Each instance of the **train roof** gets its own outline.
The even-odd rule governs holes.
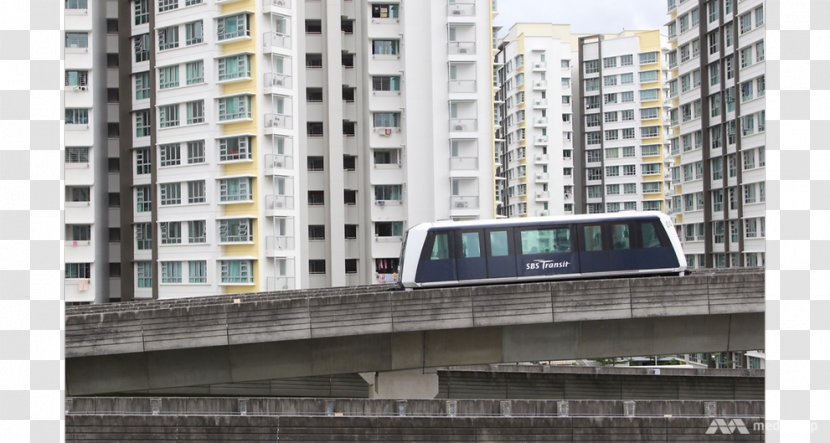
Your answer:
[[[648,218],[653,217],[669,220],[667,215],[658,211],[624,211],[613,213],[591,214],[518,218],[488,219],[480,219],[463,221],[441,220],[443,221],[420,223],[411,229],[419,228],[448,227],[473,227],[496,226],[517,226],[556,222],[591,222],[593,221],[604,222],[616,220],[624,220]]]

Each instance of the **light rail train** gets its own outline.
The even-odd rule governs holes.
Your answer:
[[[446,221],[419,224],[408,230],[403,242],[400,265],[400,284],[405,288],[470,285],[530,281],[647,275],[684,275],[687,265],[678,236],[669,217],[661,212],[646,211],[519,219],[479,220],[454,222]]]

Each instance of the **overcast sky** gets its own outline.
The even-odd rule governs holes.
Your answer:
[[[559,24],[571,24],[571,30],[576,33],[616,33],[625,29],[632,30],[655,29],[661,28],[668,20],[666,0],[497,0],[498,15],[496,19],[496,25],[502,26],[501,36],[514,24],[520,22],[539,22]]]

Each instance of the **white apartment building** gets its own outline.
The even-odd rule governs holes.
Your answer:
[[[498,215],[516,217],[570,214],[574,212],[572,78],[571,69],[574,53],[574,38],[568,25],[537,24],[523,23],[512,26],[499,46],[495,57],[496,107],[496,164],[497,168],[496,191]]]
[[[625,31],[618,34],[583,36],[579,38],[579,69],[576,95],[577,139],[575,153],[576,187],[581,191],[577,193],[577,213],[615,212],[625,210],[666,210],[667,170],[664,164],[666,152],[665,92],[665,74],[662,52],[666,42],[658,30],[646,31]]]
[[[130,37],[122,40],[122,89],[130,93],[129,100],[122,100],[122,121],[131,120],[131,130],[121,132],[122,170],[121,201],[133,210],[121,218],[124,245],[121,255],[123,291],[139,297],[165,298],[374,283],[392,280],[397,269],[403,232],[413,224],[441,219],[493,217],[492,158],[490,3],[482,0],[416,2],[412,1],[184,0],[133,0],[119,4]]]
[[[671,73],[669,84],[672,170],[671,208],[690,267],[764,266],[765,210],[765,87],[764,2],[760,0],[668,0],[668,32],[671,48],[667,60]]]
[[[118,108],[119,94],[117,82],[118,67],[117,52],[117,6],[115,1],[65,0],[64,11],[64,38],[65,164],[64,288],[65,300],[70,303],[104,302],[120,298],[120,244],[118,178],[120,165],[118,157]]]

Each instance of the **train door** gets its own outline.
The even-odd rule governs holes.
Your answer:
[[[487,275],[488,278],[508,278],[517,276],[515,257],[515,249],[511,241],[510,228],[493,228],[485,231],[486,235]]]
[[[487,266],[484,248],[483,234],[483,230],[460,230],[455,232],[456,268],[456,273],[458,281],[469,280],[478,280],[487,278]]]
[[[600,223],[578,225],[578,233],[580,248],[579,257],[580,269],[583,274],[587,273],[606,272],[610,270],[609,252],[610,248],[608,236],[608,229],[607,225]]]
[[[634,227],[638,224],[625,221],[608,222],[610,241],[609,268],[613,271],[618,271],[639,269],[640,265],[640,254],[636,247],[640,240]]]
[[[431,231],[428,235],[420,259],[420,261],[416,275],[416,282],[420,283],[456,281],[456,269],[454,256],[454,247],[452,239],[453,231]]]
[[[515,229],[515,238],[518,275],[524,277],[533,277],[556,276],[578,274],[580,270],[573,233],[573,227],[569,225],[544,225],[542,226],[525,226]]]

